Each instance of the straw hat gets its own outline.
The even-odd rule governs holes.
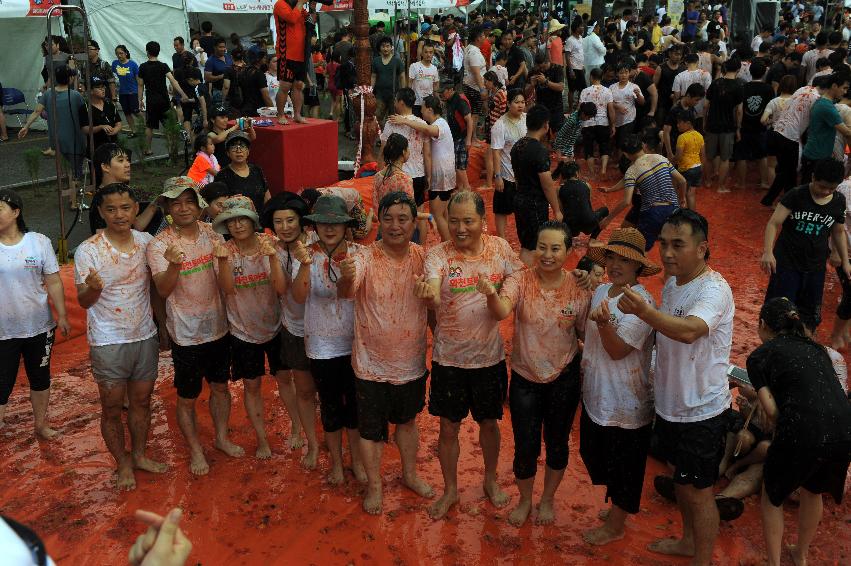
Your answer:
[[[548,23],[547,30],[548,33],[554,33],[566,27],[566,26],[556,19],[554,18]]]
[[[620,228],[612,232],[608,244],[594,243],[590,244],[586,254],[595,264],[606,266],[606,251],[611,252],[627,259],[638,261],[643,266],[638,275],[647,276],[658,274],[662,269],[650,261],[645,254],[646,239],[636,228]]]

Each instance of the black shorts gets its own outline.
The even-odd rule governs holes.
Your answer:
[[[131,93],[129,94],[119,94],[119,100],[121,108],[125,115],[132,115],[139,114],[139,108],[138,93]]]
[[[427,180],[425,176],[420,176],[422,177],[413,178],[413,186],[415,202],[418,207],[424,204],[426,195],[427,185]]]
[[[468,152],[466,144],[466,139],[465,137],[455,141],[454,140],[455,163],[455,167],[456,171],[466,170],[468,163]]]
[[[493,198],[493,210],[494,214],[507,215],[514,214],[515,208],[516,183],[514,182],[503,179],[503,191],[495,191]]]
[[[595,423],[589,418],[584,408],[580,420],[580,454],[594,485],[605,485],[607,488],[605,500],[611,499],[613,504],[629,513],[638,513],[640,504],[646,463],[652,430],[652,423],[636,429],[626,429],[614,426],[602,426]]]
[[[507,396],[508,378],[506,364],[504,360],[492,366],[470,369],[443,365],[432,361],[431,382],[428,407],[430,414],[447,419],[455,423],[461,422],[470,412],[476,422],[491,419],[501,419],[503,414],[503,405]]]
[[[51,383],[50,368],[51,354],[55,336],[55,330],[50,330],[38,335],[26,338],[12,338],[0,341],[0,405],[6,405],[15,384],[21,358],[23,358],[26,373],[31,391],[43,391],[48,389]]]
[[[583,148],[586,159],[594,157],[594,144],[598,144],[600,157],[608,156],[609,152],[610,126],[597,126],[591,126],[582,128],[581,133],[582,131]]]
[[[280,82],[292,83],[298,81],[305,82],[307,78],[305,61],[282,60],[280,57],[278,60],[277,77]]]
[[[202,391],[202,378],[211,383],[227,383],[230,379],[230,335],[226,335],[214,341],[196,345],[182,346],[172,342],[172,357],[174,368],[174,384],[179,397],[186,399],[196,399]]]
[[[310,360],[307,358],[305,349],[304,338],[293,334],[284,326],[280,333],[280,370],[310,371]]]
[[[479,89],[471,87],[467,85],[463,85],[462,88],[464,96],[468,99],[471,109],[471,113],[477,116],[482,114],[483,109],[481,92]]]
[[[252,379],[268,375],[274,375],[280,368],[280,335],[276,334],[274,338],[265,343],[250,343],[231,335],[231,374],[233,380]],[[268,361],[269,371],[266,371],[266,361]]]
[[[535,250],[537,245],[537,233],[540,226],[548,220],[549,214],[549,206],[546,200],[525,197],[519,193],[515,196],[515,220],[518,237],[521,247],[526,250]]]
[[[180,104],[181,109],[183,114],[183,122],[191,122],[192,120],[193,113],[196,112],[196,105],[193,102],[188,104]],[[197,111],[200,115],[200,110]]]
[[[584,68],[580,70],[574,70],[573,74],[573,78],[570,77],[570,73],[568,71],[567,78],[567,82],[569,91],[574,91],[579,94],[586,87],[585,74]]]
[[[767,139],[767,131],[761,132],[741,132],[741,139],[734,144],[733,157],[733,161],[753,161],[762,159],[768,156]]]
[[[352,429],[358,428],[357,396],[355,383],[356,377],[351,364],[351,356],[347,355],[329,359],[311,359],[311,371],[319,397],[321,421],[325,432],[335,432],[343,428]]]
[[[426,384],[428,372],[421,377],[403,384],[394,384],[386,382],[377,382],[356,378],[358,421],[358,429],[362,438],[377,442],[387,442],[389,438],[389,422],[395,425],[404,424],[412,420],[421,412],[425,405]]]
[[[710,488],[717,481],[720,463],[723,457],[730,416],[726,412],[702,421],[684,423],[667,421],[657,414],[655,422],[655,431],[658,436],[661,451],[667,461],[675,467],[673,479],[677,485],[690,485],[698,489]]]
[[[160,124],[164,124],[166,113],[170,110],[170,106],[168,102],[147,102],[146,107],[146,127],[153,129],[159,129]]]
[[[841,504],[846,478],[851,460],[851,443],[838,443],[828,447],[805,447],[776,437],[768,449],[763,471],[763,478],[765,491],[773,505],[780,506],[787,497],[798,488],[802,487],[813,494],[829,493],[836,503]]]
[[[635,122],[631,122],[615,128],[615,147],[619,150],[623,142],[627,137],[635,132]]]
[[[452,195],[456,191],[452,190],[444,191],[438,191],[428,190],[428,201],[438,200],[438,199],[445,202],[449,201]]]

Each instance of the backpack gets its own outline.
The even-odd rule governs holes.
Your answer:
[[[346,90],[353,89],[356,85],[356,71],[354,63],[354,58],[350,58],[338,68],[335,77],[335,87],[339,90]]]

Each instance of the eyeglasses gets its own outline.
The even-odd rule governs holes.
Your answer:
[[[241,143],[234,143],[229,146],[229,149],[235,151],[248,151],[249,147],[247,144]]]

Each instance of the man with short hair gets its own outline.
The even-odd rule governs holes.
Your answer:
[[[508,505],[510,498],[497,483],[497,466],[500,448],[500,432],[497,422],[502,416],[508,381],[503,342],[499,332],[499,323],[488,310],[486,298],[478,292],[476,286],[479,278],[486,277],[496,286],[500,286],[505,277],[523,268],[515,253],[504,239],[484,233],[485,206],[480,194],[470,191],[463,191],[451,196],[448,207],[450,239],[432,248],[425,259],[425,278],[416,280],[413,293],[436,311],[429,405],[429,413],[440,418],[438,453],[444,480],[444,493],[428,510],[433,519],[442,519],[459,500],[457,481],[460,450],[459,437],[461,423],[470,412],[479,426],[479,439],[484,462],[483,490],[493,505],[499,509]],[[537,128],[546,130],[547,125],[545,120],[539,120]]]
[[[753,52],[758,52],[760,47],[763,43],[767,41],[773,36],[774,30],[771,25],[765,25],[761,30],[752,40],[750,46]]]
[[[843,135],[847,142],[851,137],[851,128],[845,125],[834,103],[844,97],[848,89],[850,76],[846,73],[834,73],[821,79],[821,96],[812,106],[806,144],[804,145],[801,158],[801,183],[809,183],[812,177],[813,168],[816,162],[832,156],[835,138],[837,133]]]
[[[233,59],[227,52],[225,38],[215,38],[213,51],[207,54],[209,55],[204,67],[204,82],[209,84],[211,89],[211,96],[214,107],[223,106],[226,102],[226,97],[224,96],[227,71],[233,66]]]
[[[506,55],[508,75],[507,89],[514,88],[524,88],[525,84],[525,78],[528,73],[524,57],[520,50],[514,43],[514,33],[507,31],[500,36],[500,42],[501,48]]]
[[[104,84],[109,99],[117,102],[116,79],[110,63],[100,58],[100,48],[98,43],[94,40],[90,40],[88,50],[89,65],[80,65],[81,70],[79,87],[81,91],[85,91],[87,87],[86,82],[87,67],[91,67],[91,81],[94,83],[96,79]]]
[[[172,67],[175,71],[175,72],[183,67],[183,54],[186,50],[185,49],[185,39],[181,36],[176,36],[173,41],[173,47],[175,52],[172,56]]]
[[[662,133],[665,152],[669,160],[673,160],[675,156],[676,143],[679,135],[677,124],[680,116],[684,114],[690,114],[696,121],[697,117],[696,108],[698,104],[705,96],[705,90],[703,85],[699,83],[693,83],[687,88],[685,92],[671,108],[666,115]]]
[[[348,257],[341,262],[341,277],[338,283],[338,293],[355,300],[352,361],[358,395],[358,427],[360,434],[360,447],[368,481],[363,507],[368,514],[380,514],[382,505],[381,457],[384,443],[389,440],[388,424],[395,424],[394,437],[401,456],[403,485],[421,497],[432,498],[435,491],[417,475],[418,432],[416,418],[425,406],[426,378],[427,303],[413,294],[411,289],[423,279],[425,253],[422,247],[410,241],[416,226],[417,208],[411,197],[401,192],[390,192],[378,204],[378,217],[381,227],[382,239],[368,247],[363,253]]]
[[[108,449],[118,464],[117,486],[119,490],[133,490],[136,486],[134,468],[160,474],[168,468],[165,464],[151,460],[145,454],[151,417],[150,400],[158,373],[159,342],[151,308],[150,281],[146,249],[152,238],[148,233],[134,231],[133,224],[139,208],[131,188],[125,184],[114,183],[99,189],[93,203],[105,221],[106,228],[80,244],[75,254],[75,279],[79,305],[87,310],[87,337],[90,349],[92,373],[98,386],[101,406],[101,433]],[[122,411],[125,395],[129,401],[127,422],[131,440],[131,452],[126,449]]]
[[[564,51],[566,55],[564,59],[566,70],[568,86],[568,106],[571,110],[574,106],[575,93],[581,93],[586,86],[585,71],[585,59],[584,48],[585,44],[582,37],[584,29],[581,19],[576,19],[571,24],[571,33],[564,45]]]
[[[674,107],[681,97],[685,95],[689,87],[693,84],[700,84],[705,90],[709,88],[712,82],[712,75],[709,73],[699,68],[699,56],[695,53],[690,53],[683,58],[686,65],[686,69],[675,76],[672,89],[673,103]],[[694,108],[695,114],[701,120],[695,122],[695,129],[699,130],[703,130],[703,122],[704,104],[702,96]]]
[[[446,121],[448,122],[453,139],[455,156],[456,186],[457,190],[469,190],[470,187],[466,172],[468,159],[468,153],[472,143],[473,134],[476,126],[471,109],[471,104],[465,97],[457,92],[453,81],[449,79],[441,82],[441,99],[445,105]]]
[[[527,132],[525,137],[516,142],[511,150],[511,162],[516,181],[515,210],[515,219],[517,232],[521,247],[520,254],[521,261],[528,266],[532,265],[537,242],[537,232],[540,225],[547,221],[549,216],[549,208],[552,208],[556,220],[561,222],[563,218],[558,199],[558,187],[551,175],[549,150],[542,143],[548,137],[550,113],[543,105],[535,105],[527,112],[526,119]]]
[[[409,159],[402,165],[402,170],[412,177],[415,201],[419,209],[423,208],[431,174],[431,145],[427,134],[418,131],[403,122],[407,121],[418,121],[425,125],[424,120],[413,115],[413,108],[415,100],[415,95],[413,89],[405,87],[399,90],[396,94],[394,106],[395,113],[402,119],[394,121],[388,120],[380,135],[381,145],[378,155],[379,163],[383,168],[383,157],[384,147],[391,133],[398,133],[408,140]]]
[[[758,164],[760,175],[761,187],[767,189],[769,185],[769,174],[767,160],[767,127],[761,123],[762,116],[768,104],[775,96],[772,87],[762,80],[767,69],[761,61],[754,61],[749,69],[753,80],[743,86],[743,116],[741,126],[741,138],[734,148],[734,158],[736,162],[737,175],[740,186],[745,186],[747,164],[754,161]]]
[[[203,476],[210,471],[197,430],[195,404],[206,378],[210,387],[209,407],[215,430],[215,447],[231,457],[243,457],[244,450],[229,440],[228,423],[230,414],[231,396],[228,387],[230,379],[230,344],[225,307],[219,292],[216,274],[213,266],[215,246],[223,244],[225,240],[208,225],[199,221],[201,212],[207,205],[198,193],[195,182],[187,177],[174,177],[165,181],[162,195],[163,211],[171,216],[173,223],[155,237],[148,246],[147,256],[156,289],[166,302],[167,328],[172,341],[172,358],[174,366],[174,384],[177,391],[177,419],[180,430],[189,445],[191,473]]]
[[[201,24],[201,35],[199,39],[200,45],[201,47],[208,57],[212,56],[215,50],[215,38],[213,34],[213,24],[208,21],[203,21]]]
[[[384,36],[378,40],[378,54],[372,59],[371,82],[377,105],[376,113],[379,123],[383,123],[393,110],[394,95],[402,88],[406,86],[405,77],[405,67],[403,61],[394,53],[392,37]]]
[[[828,48],[828,34],[825,32],[821,32],[816,35],[815,48],[805,52],[802,57],[802,66],[805,72],[805,78],[806,84],[810,84],[811,81],[816,72],[816,63],[819,59],[828,57],[834,51]]]
[[[728,421],[727,412],[732,401],[727,378],[735,307],[731,290],[726,280],[706,264],[709,255],[708,222],[699,213],[681,208],[666,220],[659,236],[661,256],[668,278],[663,290],[661,307],[656,309],[640,294],[627,287],[618,303],[621,313],[635,315],[655,330],[657,351],[654,382],[656,413],[655,428],[664,457],[674,468],[675,492],[683,523],[683,535],[678,539],[661,539],[648,546],[651,551],[667,555],[690,556],[692,566],[709,566],[720,521],[713,492],[724,450]]]
[[[167,87],[167,83],[171,84],[173,91],[183,99],[189,98],[180,86],[167,65],[159,61],[160,46],[157,42],[151,41],[146,44],[147,61],[139,66],[138,85],[139,108],[146,110],[146,146],[145,155],[152,155],[151,144],[153,136],[153,130],[158,128],[165,120],[166,114],[170,108],[170,100]],[[143,102],[143,92],[145,97]]]
[[[468,40],[468,44],[464,51],[464,61],[463,92],[470,104],[471,110],[476,122],[483,112],[483,95],[486,91],[483,75],[488,70],[490,61],[486,60],[482,51],[482,47],[487,41],[484,28],[476,27],[471,30]]]
[[[740,60],[734,58],[725,62],[723,66],[724,74],[712,82],[706,93],[706,103],[704,109],[704,119],[707,165],[707,179],[712,179],[712,172],[717,173],[717,192],[722,193],[730,192],[726,185],[730,162],[735,142],[739,140],[743,113],[743,98],[741,82],[736,78],[741,66]],[[719,164],[714,163],[717,157]]]

